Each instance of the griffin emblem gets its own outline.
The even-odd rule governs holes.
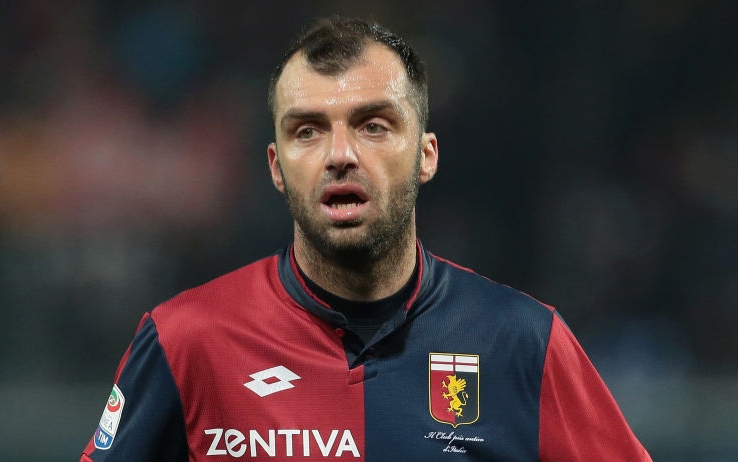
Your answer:
[[[462,378],[458,379],[456,375],[447,375],[448,383],[444,380],[442,383],[442,388],[448,389],[448,393],[443,393],[442,395],[445,399],[450,400],[447,410],[449,412],[453,412],[457,417],[461,417],[463,414],[463,406],[467,405],[468,395],[465,391],[466,385],[466,380]]]

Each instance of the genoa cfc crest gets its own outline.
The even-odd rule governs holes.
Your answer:
[[[479,417],[479,355],[445,353],[429,353],[429,408],[431,416],[438,422],[449,424],[455,428],[460,425],[474,423]]]

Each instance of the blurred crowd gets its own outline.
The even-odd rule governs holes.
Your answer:
[[[593,359],[655,460],[724,461],[738,459],[738,393],[738,335],[738,172],[738,8],[729,2],[631,0],[612,5],[572,0],[534,8],[518,2],[433,1],[381,2],[349,6],[341,2],[117,1],[84,2],[32,0],[0,3],[0,292],[0,402],[15,401],[0,424],[0,460],[18,460],[69,460],[62,452],[81,450],[102,410],[115,367],[144,311],[182,290],[269,254],[290,241],[291,222],[282,199],[269,182],[265,151],[273,130],[265,102],[267,78],[285,46],[316,16],[335,13],[372,17],[408,38],[426,59],[431,87],[431,129],[439,136],[440,175],[421,190],[418,214],[420,238],[432,251],[558,307]],[[30,433],[44,417],[73,423],[40,450]],[[47,404],[59,389],[69,393],[61,408],[46,410]],[[75,390],[92,390],[91,411]]]

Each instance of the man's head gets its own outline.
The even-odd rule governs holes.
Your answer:
[[[275,97],[276,85],[282,74],[285,65],[296,53],[302,53],[311,67],[317,72],[326,75],[336,75],[344,72],[356,62],[368,44],[375,43],[384,45],[397,54],[403,64],[410,86],[410,96],[414,104],[420,123],[420,127],[425,130],[428,119],[428,86],[425,68],[417,53],[401,38],[378,24],[356,19],[333,17],[321,20],[293,44],[273,73],[270,79],[268,93],[268,103],[274,121],[276,116]]]
[[[415,229],[415,203],[419,186],[432,178],[436,170],[438,154],[435,135],[424,131],[417,107],[416,86],[408,75],[406,62],[397,52],[382,41],[366,40],[360,34],[352,39],[341,37],[339,42],[354,43],[356,47],[344,46],[348,51],[339,53],[329,41],[310,39],[312,54],[323,56],[316,68],[316,59],[300,48],[290,54],[275,73],[270,97],[275,125],[275,141],[266,149],[274,186],[285,195],[295,222],[295,250],[319,255],[333,262],[368,263],[386,258],[397,249],[414,249]],[[337,21],[347,27],[380,31],[357,21]],[[322,33],[319,27],[310,34],[317,36],[334,36],[336,31]]]

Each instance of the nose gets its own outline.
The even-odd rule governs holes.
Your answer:
[[[329,170],[344,171],[358,166],[358,159],[356,147],[349,131],[344,126],[340,125],[332,129],[331,143],[326,158],[326,168]]]

